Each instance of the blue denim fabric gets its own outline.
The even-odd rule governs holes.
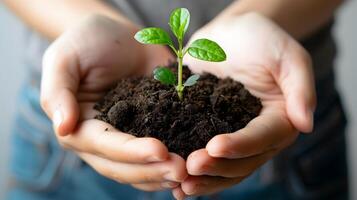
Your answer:
[[[11,137],[11,148],[10,165],[12,180],[13,183],[8,192],[7,198],[15,200],[59,199],[74,199],[78,200],[87,199],[115,199],[111,195],[115,194],[124,199],[145,199],[143,193],[125,185],[120,185],[102,177],[88,166],[84,164],[72,153],[61,149],[56,140],[53,133],[51,122],[42,110],[39,103],[39,92],[37,88],[27,84],[21,90],[17,105],[19,105]]]
[[[71,152],[63,150],[58,144],[52,130],[51,122],[42,110],[39,103],[39,91],[36,87],[29,84],[25,84],[20,93],[17,105],[19,106],[16,116],[11,139],[10,173],[12,178],[12,184],[7,195],[7,199],[12,200],[60,200],[64,199],[69,200],[77,200],[98,199],[103,200],[126,199],[150,199],[157,200],[172,199],[171,192],[169,191],[149,193],[140,191],[133,188],[131,186],[119,184],[100,175],[87,165]],[[282,186],[275,183],[262,183],[260,173],[260,169],[240,184],[216,195],[205,197],[200,197],[199,199],[262,199],[275,199],[273,200],[285,199]]]

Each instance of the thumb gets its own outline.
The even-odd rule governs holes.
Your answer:
[[[312,131],[313,127],[313,113],[315,109],[316,103],[316,98],[314,80],[312,68],[312,63],[310,57],[306,51],[296,42],[292,42],[292,43],[288,45],[286,50],[282,57],[279,76],[277,79],[286,100],[286,108],[288,116],[290,120],[293,124],[299,131],[307,133]]]
[[[48,116],[48,117],[52,119],[55,132],[60,135],[64,136],[71,132],[75,128],[79,115],[79,106],[76,99],[76,94],[80,79],[76,55],[72,49],[68,48],[61,48],[59,39],[53,43],[45,53],[43,59],[43,65],[41,85],[41,106]]]

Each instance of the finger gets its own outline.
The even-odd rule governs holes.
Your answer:
[[[280,73],[275,73],[276,80],[281,88],[287,102],[286,109],[287,107],[287,113],[290,119],[295,127],[302,132],[311,132],[313,128],[313,113],[315,108],[316,102],[316,98],[314,81],[311,60],[307,52],[295,42],[290,42],[282,57],[280,69]]]
[[[184,200],[186,198],[186,194],[185,194],[180,186],[178,187],[177,187],[172,190],[172,194],[176,200]]]
[[[86,103],[79,103],[80,111],[80,113],[78,121],[81,122],[86,121],[84,120],[94,119],[100,112],[94,109],[94,103],[90,103],[84,102]],[[113,127],[109,126],[108,129]]]
[[[60,135],[66,135],[74,129],[77,121],[78,120],[79,110],[76,98],[76,93],[80,78],[77,60],[75,53],[69,48],[64,48],[60,46],[60,41],[56,40],[44,54],[43,61],[43,65],[41,85],[41,105],[48,116],[53,121],[55,132]]]
[[[78,102],[96,102],[103,98],[103,96],[106,94],[103,92],[94,92],[96,93],[90,92],[84,92],[79,89],[76,97]]]
[[[79,153],[79,156],[99,173],[104,176],[124,184],[137,184],[157,182],[181,182],[187,177],[187,173],[185,167],[185,161],[179,156],[175,154],[170,154],[169,158],[165,161],[145,164],[135,164],[116,162],[96,156],[91,154],[85,153]]]
[[[223,190],[234,185],[239,183],[240,182],[244,179],[244,177],[234,178],[212,177],[214,176],[189,176],[181,185],[182,190],[186,195],[195,196],[207,195],[215,193]]]
[[[217,135],[209,141],[206,147],[209,155],[213,157],[232,158],[243,158],[261,154],[265,152],[284,148],[293,142],[297,136],[297,131],[292,126],[287,118],[281,113],[274,113],[277,111],[270,111],[265,108],[260,115],[248,123],[246,127],[233,133]]]
[[[276,151],[272,151],[259,155],[246,158],[236,159],[232,159],[216,158],[209,156],[206,149],[200,149],[190,154],[188,158],[186,163],[187,169],[189,175],[198,176],[202,175],[219,176],[229,178],[240,177],[244,177],[249,175],[268,160],[274,155],[275,155]]]
[[[109,124],[99,120],[93,119],[86,120],[78,124],[76,131],[69,135],[57,138],[63,147],[73,150],[90,153],[115,161],[135,163],[141,163],[163,161],[168,158],[168,151],[165,145],[157,139],[148,137],[140,138],[135,137],[129,134],[123,133],[117,130]]]
[[[164,181],[166,182],[157,182],[151,183],[135,184],[131,185],[134,187],[141,190],[151,192],[156,191],[160,191],[174,188],[180,185],[180,183],[176,182],[168,181]]]

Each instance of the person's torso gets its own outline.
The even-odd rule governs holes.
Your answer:
[[[185,7],[189,9],[191,13],[190,27],[188,32],[187,39],[193,33],[212,19],[231,3],[231,0],[223,0],[219,1],[215,0],[147,0],[110,0],[106,1],[112,5],[133,21],[144,26],[155,26],[169,29],[167,22],[171,11],[178,7]],[[308,141],[314,141],[311,137],[318,138],[322,135],[326,135],[330,131],[319,131],[327,129],[323,125],[336,126],[344,121],[343,115],[337,120],[332,121],[324,118],[327,116],[336,116],[336,112],[330,112],[331,105],[338,105],[334,107],[341,107],[335,97],[338,96],[334,88],[333,73],[333,64],[336,53],[336,47],[331,34],[332,26],[331,22],[302,43],[312,56],[318,95],[318,105],[316,117],[318,118],[315,132],[321,132],[310,137]],[[25,63],[31,73],[29,78],[40,83],[42,56],[44,52],[50,43],[45,38],[29,29],[26,31],[25,46]],[[276,165],[270,162],[262,168],[259,177],[259,182],[270,182],[274,179],[285,176],[285,180],[291,174],[287,167],[280,171],[279,162]],[[280,161],[293,160],[295,164],[296,157],[308,158],[307,160],[311,160],[309,155],[316,155],[312,153],[293,156],[297,152],[301,152],[303,148],[315,149],[319,150],[327,145],[316,145],[322,142],[314,142],[312,145],[303,141],[298,142],[288,151],[286,151],[288,155],[282,155]],[[310,170],[313,174],[321,168],[316,165],[315,170]],[[302,167],[297,171],[302,171],[306,168]],[[336,133],[339,137],[343,138],[341,134]],[[344,111],[338,111],[340,114]],[[323,162],[314,162],[314,164]],[[308,169],[312,169],[310,165]],[[330,128],[335,132],[335,129]],[[325,136],[320,138],[326,138]]]
[[[169,29],[168,24],[168,20],[170,12],[177,7],[185,7],[189,9],[191,14],[190,25],[186,39],[188,39],[194,32],[212,19],[231,3],[234,1],[232,0],[222,0],[218,1],[214,0],[197,0],[193,1],[189,0],[147,0],[143,1],[139,0],[105,0],[110,4],[121,12],[131,20],[143,26],[153,26],[162,27],[165,29]],[[336,49],[331,34],[331,24],[328,24],[306,40],[308,43],[302,42],[312,56],[314,63],[315,78],[320,79],[331,71]],[[29,29],[25,33],[25,40],[24,57],[26,65],[30,67],[31,76],[35,76],[38,80],[41,74],[42,57],[50,42],[39,34]]]

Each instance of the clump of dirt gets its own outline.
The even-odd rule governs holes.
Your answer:
[[[101,113],[95,117],[109,123],[121,131],[131,134],[138,137],[153,137],[159,139],[168,147],[169,151],[179,154],[186,159],[189,154],[198,149],[204,148],[209,140],[217,134],[230,133],[245,127],[248,122],[260,114],[262,106],[260,100],[249,93],[242,84],[229,78],[223,79],[219,79],[212,75],[208,74],[204,74],[200,78],[196,85],[185,88],[183,101],[179,101],[176,90],[171,86],[164,85],[150,77],[135,77],[120,80],[117,85],[105,95],[103,99],[96,103],[94,108]],[[185,66],[183,76],[184,80],[190,76],[192,72]],[[176,67],[173,63],[171,67],[174,72],[176,72]]]

